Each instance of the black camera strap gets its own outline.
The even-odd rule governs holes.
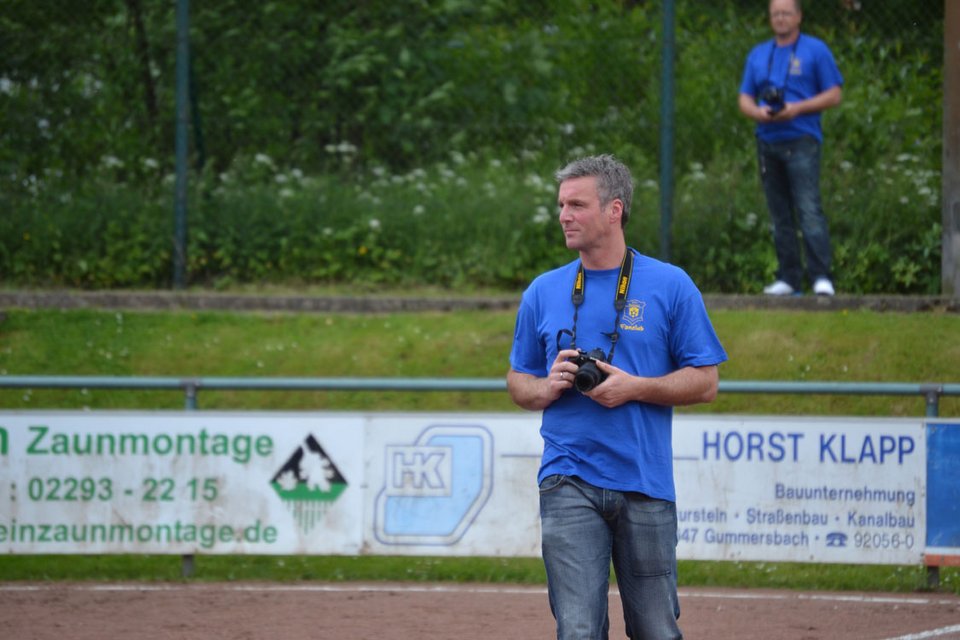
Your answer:
[[[609,333],[602,333],[611,340],[611,348],[607,357],[607,362],[612,362],[619,335],[619,317],[625,307],[633,269],[634,255],[628,246],[621,262],[615,295],[614,306],[616,311],[613,331]],[[574,310],[572,330],[561,329],[558,333],[557,338],[558,350],[561,335],[565,333],[571,336],[570,349],[576,349],[576,334],[579,306],[585,301],[585,271],[580,261],[571,296],[571,300],[574,306]]]
[[[784,78],[783,85],[779,88],[784,91],[790,76],[791,66],[796,56],[797,49],[801,36],[798,32],[797,37],[792,46],[790,56],[787,67],[787,72]],[[771,41],[771,50],[768,58],[767,77],[767,85],[778,86],[772,80],[772,73],[775,53],[778,47],[775,39]]]

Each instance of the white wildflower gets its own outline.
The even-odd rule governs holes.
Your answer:
[[[536,212],[532,219],[535,224],[544,224],[550,222],[552,217],[550,214],[548,207],[542,205],[537,208]]]

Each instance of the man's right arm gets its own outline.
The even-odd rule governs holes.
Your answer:
[[[738,105],[741,112],[748,118],[757,122],[770,122],[771,118],[767,108],[762,107],[758,104],[753,96],[743,93],[739,93]]]
[[[544,409],[561,396],[564,391],[572,386],[572,373],[567,374],[567,380],[563,380],[551,374],[546,377],[540,377],[510,369],[506,378],[508,391],[513,402],[523,409],[534,411],[539,411]]]
[[[524,409],[535,411],[543,410],[551,402],[547,399],[548,379],[535,376],[510,369],[507,374],[507,388],[511,398],[515,404]]]

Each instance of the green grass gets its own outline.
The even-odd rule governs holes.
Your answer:
[[[184,579],[180,556],[136,555],[110,555],[102,556],[65,555],[61,556],[0,556],[0,580],[59,581],[179,581],[187,579],[194,581],[363,581],[460,582],[545,584],[545,574],[541,559],[471,557],[459,558],[380,556],[198,556],[194,558],[194,576]],[[926,569],[919,566],[878,566],[830,564],[700,561],[679,561],[679,585],[687,587],[772,588],[802,590],[869,591],[906,593],[928,590]],[[945,568],[940,571],[940,591],[960,594],[960,569]]]
[[[10,310],[0,325],[0,375],[226,376],[277,377],[383,377],[502,378],[508,366],[514,318],[512,311],[475,311],[440,313],[352,314],[263,314]],[[876,382],[957,382],[960,377],[960,315],[943,313],[816,312],[759,310],[745,311],[718,310],[710,314],[731,360],[720,367],[722,380]],[[289,409],[515,411],[505,393],[451,392],[371,392],[201,391],[198,405],[205,409]],[[770,396],[724,393],[714,404],[684,410],[718,413],[909,416],[925,413],[922,397],[872,396]],[[179,391],[0,389],[0,406],[8,408],[118,408],[179,409],[184,403]],[[960,415],[960,398],[942,398],[940,415]]]
[[[291,581],[311,580],[334,581],[428,581],[522,583],[537,584],[546,582],[541,560],[533,558],[455,558],[380,556],[198,556],[194,558],[195,579],[201,581],[246,580]],[[126,580],[170,581],[182,579],[182,559],[178,556],[140,555],[135,556],[10,556],[0,557],[0,580]]]
[[[507,369],[514,317],[512,312],[469,312],[398,314],[263,314],[8,310],[0,325],[0,375],[233,376],[500,378]],[[960,316],[943,313],[721,311],[710,313],[731,360],[720,368],[723,380],[879,382],[959,382]],[[197,556],[195,580],[426,580],[543,583],[544,572],[538,559],[394,557],[325,557]],[[682,561],[680,568],[681,585],[911,592],[927,588],[923,567]],[[516,411],[504,393],[476,392],[201,392],[200,409],[271,409]],[[0,556],[0,580],[180,580],[182,564],[178,556],[70,556]],[[748,414],[916,416],[924,414],[923,398],[871,396],[766,396],[723,393],[714,404],[689,411]],[[7,409],[181,409],[184,401],[179,391],[0,389],[0,406]],[[941,569],[940,589],[960,594],[960,571]],[[940,415],[960,416],[959,398],[942,398]]]

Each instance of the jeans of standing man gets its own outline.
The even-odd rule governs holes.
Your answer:
[[[547,577],[550,606],[556,620],[558,640],[607,640],[609,631],[608,602],[610,565],[612,560],[622,601],[627,635],[633,639],[662,640],[683,638],[676,621],[680,615],[676,574],[677,516],[675,503],[650,498],[642,494],[601,489],[572,476],[554,475],[544,478],[540,486],[540,506],[542,530],[542,551]]]
[[[816,138],[805,136],[792,140],[772,143],[758,140],[758,153],[761,178],[773,227],[773,239],[778,262],[777,279],[785,282],[798,291],[802,288],[803,265],[797,234],[797,225],[802,234],[808,277],[811,284],[821,277],[832,281],[831,269],[832,253],[827,221],[822,208],[819,183],[821,147]]]

